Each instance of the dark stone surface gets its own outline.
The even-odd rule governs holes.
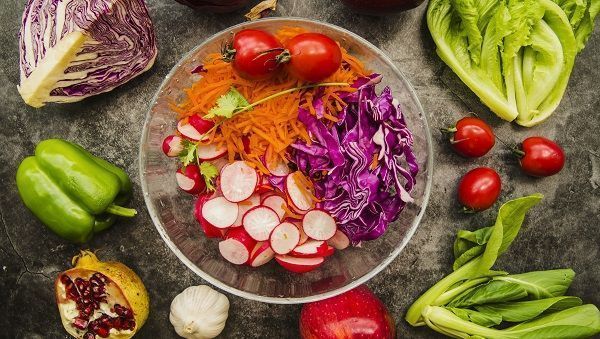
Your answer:
[[[306,0],[281,0],[277,15],[306,17],[329,22],[351,30],[373,42],[391,57],[412,83],[428,115],[434,137],[435,175],[431,201],[422,224],[407,247],[392,264],[368,284],[384,301],[396,319],[400,337],[432,337],[434,333],[426,329],[411,329],[402,319],[407,308],[418,295],[449,271],[451,263],[451,243],[458,228],[487,226],[495,218],[494,209],[475,215],[459,215],[455,194],[456,181],[467,169],[480,165],[492,166],[499,171],[504,183],[501,201],[535,192],[542,192],[547,198],[532,211],[525,227],[509,252],[499,260],[497,267],[513,272],[570,267],[578,273],[569,293],[582,297],[585,302],[600,305],[600,249],[600,95],[600,59],[600,36],[598,29],[577,59],[567,92],[558,110],[546,123],[531,129],[521,128],[501,121],[491,114],[436,55],[424,21],[425,5],[415,10],[382,18],[362,16],[350,12],[334,1]],[[151,317],[138,335],[143,338],[177,337],[167,319],[172,298],[186,287],[204,282],[184,266],[162,241],[145,210],[138,178],[138,142],[148,104],[163,78],[179,58],[210,35],[243,20],[242,13],[219,16],[194,12],[170,0],[148,0],[149,8],[156,27],[160,52],[155,65],[149,72],[112,92],[73,105],[52,105],[36,110],[23,103],[16,90],[19,78],[17,33],[25,0],[4,1],[0,14],[0,95],[1,99],[0,134],[5,145],[0,148],[1,161],[0,206],[0,337],[33,338],[66,337],[57,313],[53,295],[53,281],[57,272],[66,269],[79,247],[65,243],[45,229],[20,202],[14,181],[16,169],[21,159],[30,154],[38,141],[51,137],[71,139],[124,168],[132,175],[135,192],[133,204],[141,214],[131,222],[122,222],[94,239],[89,246],[100,251],[102,258],[122,261],[140,274],[151,294]],[[509,142],[516,142],[530,135],[541,135],[555,139],[565,148],[568,162],[561,174],[547,179],[532,179],[522,175],[507,151],[498,145],[489,155],[476,161],[458,158],[450,150],[436,129],[450,124],[468,111],[478,112],[493,125],[498,135]],[[223,338],[289,338],[297,336],[297,321],[300,307],[262,304],[229,295],[232,305]]]

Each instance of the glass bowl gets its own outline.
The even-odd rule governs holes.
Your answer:
[[[203,279],[219,288],[238,296],[263,302],[286,304],[311,302],[331,297],[351,289],[365,282],[382,270],[401,252],[415,231],[423,215],[429,196],[432,178],[432,159],[431,138],[425,114],[411,86],[392,61],[368,41],[340,27],[307,19],[293,18],[271,18],[237,25],[216,34],[195,48],[179,61],[164,80],[153,100],[146,118],[140,145],[140,178],[146,204],[155,226],[166,243],[181,261]],[[217,240],[205,238],[193,215],[194,197],[178,189],[175,177],[176,161],[164,155],[161,147],[163,139],[174,131],[176,126],[176,114],[168,108],[171,102],[179,102],[185,98],[184,90],[199,78],[190,72],[200,64],[208,54],[219,50],[222,42],[230,37],[230,33],[247,28],[261,29],[273,32],[284,26],[300,26],[312,31],[323,33],[338,41],[354,55],[360,58],[368,68],[384,76],[379,91],[385,85],[390,86],[394,95],[399,101],[409,127],[414,135],[414,147],[420,167],[416,186],[412,194],[416,201],[408,205],[383,236],[376,240],[363,243],[361,248],[350,248],[337,252],[319,268],[309,273],[299,274],[287,272],[274,261],[259,268],[232,265],[220,256]]]

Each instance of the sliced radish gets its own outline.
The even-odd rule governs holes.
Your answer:
[[[298,176],[303,175],[299,172],[295,172],[290,174],[286,177],[285,184],[285,189],[293,208],[299,211],[306,211],[310,210],[313,206],[313,202],[310,196],[305,193],[310,192],[309,188],[302,186],[300,182],[297,179]]]
[[[255,246],[250,256],[249,265],[253,267],[257,267],[263,265],[267,263],[273,259],[275,255],[275,253],[272,249],[269,242],[258,242]]]
[[[242,227],[232,229],[227,232],[225,240],[219,242],[219,250],[221,254],[225,259],[234,264],[239,265],[246,263],[250,257],[250,253],[256,244],[256,243],[245,231]]]
[[[223,197],[215,197],[205,202],[202,208],[202,215],[209,223],[218,228],[226,228],[232,226],[237,218],[239,208],[237,204],[229,201]]]
[[[334,252],[334,248],[330,246],[324,241],[310,240],[305,243],[296,247],[291,251],[290,255],[297,257],[307,258],[320,257],[326,257],[332,255]]]
[[[267,159],[273,159],[272,153],[273,149],[270,145],[266,150],[264,155],[263,162],[265,166],[273,176],[284,177],[290,173],[290,170],[287,164],[277,156],[277,160],[269,162]]]
[[[298,229],[293,223],[283,222],[274,228],[270,236],[270,241],[271,247],[275,253],[280,254],[286,254],[290,252],[298,245],[300,238],[300,233]]]
[[[177,125],[177,129],[181,135],[187,139],[194,141],[198,141],[207,137],[203,135],[195,128],[189,123],[187,118],[185,118],[180,120],[179,121]]]
[[[276,255],[275,258],[278,263],[283,267],[288,270],[292,272],[299,273],[303,273],[311,271],[319,267],[324,261],[324,257],[306,258],[298,258],[290,256],[284,255]]]
[[[200,196],[197,200],[195,204],[194,211],[194,217],[199,223],[205,235],[209,238],[223,237],[225,231],[216,227],[211,224],[203,218],[202,213],[202,208],[205,202],[209,200],[210,198],[209,194],[205,194]]]
[[[199,144],[197,147],[197,155],[200,160],[213,160],[218,158],[224,155],[227,151],[226,147],[218,147],[213,143],[211,144]]]
[[[295,223],[298,228],[299,228],[300,234],[300,238],[299,245],[301,245],[307,242],[309,239],[308,234],[307,236],[303,229],[301,223]]]
[[[243,161],[236,161],[227,165],[221,170],[220,179],[220,184],[223,196],[232,202],[239,202],[248,199],[254,192],[258,183],[259,177],[257,172]]]
[[[263,206],[258,206],[249,210],[243,217],[243,226],[250,236],[257,241],[267,241],[272,231],[280,222],[278,215],[271,208]]]
[[[169,135],[163,140],[162,149],[165,154],[166,155],[170,157],[175,157],[179,155],[183,150],[183,147],[182,138],[178,136],[174,135]]]
[[[347,235],[343,232],[337,229],[333,237],[327,241],[329,245],[330,245],[339,250],[342,250],[346,248],[350,245],[350,241]]]
[[[225,157],[219,157],[221,158],[214,159],[211,161],[210,162],[216,167],[219,172],[219,174],[223,167],[225,167],[228,163],[229,165],[228,159]]]
[[[275,211],[278,215],[281,221],[285,214],[285,210],[282,206],[287,205],[285,199],[278,195],[270,195],[262,201],[262,205],[269,207]]]
[[[260,205],[260,196],[257,194],[253,194],[251,197],[245,200],[238,203],[238,216],[236,220],[233,225],[235,227],[242,226],[242,224],[243,218],[246,212],[255,207]]]
[[[190,164],[184,168],[179,168],[176,173],[176,179],[179,187],[184,191],[191,194],[196,194],[200,193],[206,189],[206,185],[198,166],[194,164]]]
[[[188,123],[200,134],[205,134],[215,126],[215,123],[212,121],[203,119],[200,115],[196,114],[191,116],[188,119]]]
[[[311,238],[317,240],[327,240],[333,237],[337,229],[336,223],[333,217],[331,217],[326,211],[315,209],[308,212],[304,217],[302,223],[304,232]]]

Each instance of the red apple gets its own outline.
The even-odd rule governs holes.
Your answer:
[[[395,323],[393,318],[379,298],[364,284],[354,289],[332,298],[306,304],[303,306],[300,317],[300,334],[302,339],[346,339],[357,338],[390,339],[395,338]]]

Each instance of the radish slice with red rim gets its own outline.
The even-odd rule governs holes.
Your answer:
[[[225,228],[229,227],[233,225],[237,218],[239,208],[237,204],[229,201],[223,197],[216,197],[205,202],[202,208],[202,215],[204,219],[214,226],[218,228]]]
[[[184,118],[184,119],[179,120],[178,124],[177,125],[177,129],[181,134],[181,135],[190,140],[194,141],[198,141],[202,139],[207,139],[207,136],[203,135],[195,128]]]
[[[285,199],[278,195],[273,195],[269,196],[262,200],[262,205],[269,207],[275,211],[278,215],[280,219],[284,219],[283,218],[285,214],[285,210],[283,206],[287,205]]]
[[[276,255],[275,258],[278,263],[283,267],[288,270],[292,272],[299,273],[305,273],[313,270],[317,268],[324,263],[324,257],[306,258],[298,258],[286,255]]]
[[[227,232],[225,240],[219,242],[219,250],[221,254],[225,259],[234,264],[239,265],[246,263],[250,258],[250,252],[257,243],[245,232],[244,228],[238,227]]]
[[[283,222],[274,228],[270,236],[270,241],[271,247],[275,253],[280,254],[286,254],[290,252],[298,245],[300,238],[300,233],[298,229],[293,223]]]
[[[308,193],[311,193],[307,187],[303,187],[300,182],[297,181],[297,176],[302,174],[298,172],[290,173],[286,178],[285,183],[285,189],[290,202],[292,206],[295,210],[302,211],[306,211],[310,210],[313,206],[313,201]]]
[[[260,205],[260,196],[256,194],[254,194],[247,199],[238,203],[238,216],[235,222],[234,221],[233,227],[243,226],[243,218],[246,213],[246,212],[255,207]]]
[[[305,214],[302,223],[303,229],[306,234],[311,238],[317,240],[327,240],[333,237],[337,229],[337,226],[334,218],[330,216],[327,212],[320,210],[316,209],[310,211]]]
[[[224,229],[217,228],[204,219],[202,215],[202,210],[204,203],[210,199],[208,193],[203,195],[199,196],[195,204],[194,211],[194,216],[200,225],[205,235],[209,238],[213,238],[217,237],[219,238],[223,237],[224,233]]]
[[[277,213],[268,207],[260,205],[251,209],[244,215],[242,222],[244,228],[252,238],[258,241],[264,241],[268,240],[271,233],[276,226],[280,224],[280,221]]]
[[[221,170],[220,179],[220,186],[224,197],[231,202],[239,202],[248,199],[254,192],[258,184],[259,176],[257,172],[243,161],[236,161],[227,165]]]
[[[269,242],[258,242],[255,246],[250,255],[249,264],[252,267],[256,267],[261,266],[267,263],[273,259],[275,255],[275,253],[272,249]]]
[[[350,241],[346,234],[339,230],[337,230],[332,238],[327,241],[329,245],[333,246],[335,249],[342,250],[346,248],[350,245]]]
[[[219,148],[216,144],[212,143],[210,144],[197,144],[197,155],[200,160],[213,160],[218,158],[224,155],[228,150],[224,147]]]
[[[303,257],[307,258],[318,257],[326,257],[332,255],[334,252],[334,248],[330,246],[324,241],[310,240],[305,243],[296,247],[291,251],[290,255],[297,257]]]

